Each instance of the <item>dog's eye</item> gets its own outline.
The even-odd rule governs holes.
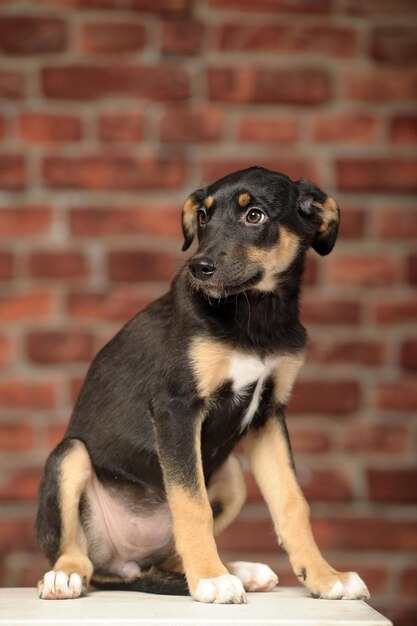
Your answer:
[[[251,208],[246,214],[245,219],[247,223],[257,225],[255,224],[259,224],[264,221],[266,217],[265,213],[261,210],[257,208]]]
[[[205,226],[207,223],[208,219],[206,211],[203,209],[199,209],[197,212],[197,218],[199,226]]]

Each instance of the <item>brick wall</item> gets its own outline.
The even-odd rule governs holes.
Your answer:
[[[302,317],[311,335],[309,358],[294,392],[289,421],[300,481],[312,505],[314,531],[329,560],[339,568],[356,568],[370,585],[374,604],[404,626],[416,619],[417,351],[417,258],[416,251],[417,119],[414,103],[417,93],[415,0],[195,0],[47,0],[35,1],[2,0],[0,22],[0,140],[0,382],[1,516],[0,520],[1,582],[5,585],[33,585],[45,566],[35,547],[33,528],[37,488],[43,460],[62,435],[80,382],[93,355],[124,321],[164,290],[181,263],[179,209],[188,191],[238,167],[259,163],[296,177],[309,176],[337,199],[342,209],[341,237],[330,258],[309,257]],[[224,553],[267,561],[278,569],[283,584],[296,584],[285,556],[277,551],[271,526],[254,484],[250,482],[250,502],[237,523],[219,540]]]

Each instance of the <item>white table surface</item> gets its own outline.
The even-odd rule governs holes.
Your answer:
[[[261,626],[392,626],[391,622],[362,601],[336,600],[319,600],[311,598],[303,588],[278,588],[270,593],[249,593],[247,605],[212,605],[195,602],[189,597],[179,597],[120,591],[97,591],[81,599],[56,601],[38,600],[35,588],[0,588],[0,626],[11,625],[28,626],[32,625],[53,626],[97,626],[101,624],[115,626],[156,626],[160,625],[171,626],[242,625]]]

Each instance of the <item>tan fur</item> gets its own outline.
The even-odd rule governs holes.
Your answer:
[[[213,204],[214,200],[213,196],[208,196],[204,201],[205,206],[208,210]]]
[[[271,418],[261,431],[250,431],[245,438],[244,447],[249,459],[252,470],[270,511],[279,541],[288,553],[295,574],[304,583],[303,569],[306,569],[306,586],[314,593],[322,593],[334,583],[335,572],[322,557],[313,537],[309,519],[309,507],[296,480],[295,474],[292,468],[289,449],[282,429],[277,419]]]
[[[217,501],[221,503],[222,507],[222,511],[214,520],[214,535],[217,536],[236,518],[245,502],[247,492],[246,485],[242,469],[238,459],[235,455],[230,455],[225,462],[214,474],[208,487],[208,494],[211,502]]]
[[[278,403],[285,404],[288,402],[293,386],[299,371],[305,360],[305,353],[303,351],[289,355],[284,355],[277,358],[277,365],[274,371],[274,391],[275,399]]]
[[[195,441],[197,464],[196,463],[198,491],[195,493],[170,480],[165,476],[168,500],[173,520],[173,527],[176,549],[182,560],[187,577],[188,586],[193,595],[200,578],[214,578],[228,573],[225,567],[220,560],[214,538],[213,519],[212,512],[204,480],[201,453],[201,418],[200,425],[196,430],[196,437]]]
[[[275,289],[279,273],[287,269],[296,256],[299,245],[299,237],[293,232],[284,227],[280,227],[280,237],[277,246],[270,250],[261,249],[253,246],[247,248],[247,257],[250,262],[257,263],[263,267],[265,271],[265,277],[253,289],[263,291],[271,291]]]
[[[229,361],[230,349],[224,344],[220,342],[208,339],[197,338],[191,343],[190,354],[190,358],[194,374],[196,378],[198,391],[202,398],[208,398],[212,393],[226,381],[229,370]]]
[[[196,231],[196,227],[195,214],[198,207],[199,203],[195,202],[191,195],[185,202],[183,206],[182,218],[185,229],[190,236],[194,236]]]
[[[322,218],[322,224],[319,230],[322,233],[326,231],[329,226],[332,222],[338,221],[339,217],[339,210],[337,205],[335,201],[329,195],[323,204],[315,203],[315,206],[320,209],[321,214]]]
[[[240,195],[238,199],[238,202],[241,207],[245,207],[249,204],[251,200],[251,196],[247,193],[245,192]]]
[[[77,573],[88,581],[91,577],[93,570],[93,566],[87,555],[88,551],[87,540],[79,518],[79,504],[81,496],[91,476],[92,468],[89,455],[82,441],[75,441],[61,463],[60,490],[61,530],[60,555],[53,568],[56,571],[63,571],[67,573]]]

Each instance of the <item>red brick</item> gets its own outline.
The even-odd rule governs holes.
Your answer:
[[[354,100],[374,102],[399,101],[410,99],[415,99],[417,96],[417,73],[410,69],[387,69],[379,69],[348,71],[344,76],[345,82],[346,96]]]
[[[4,295],[0,298],[0,320],[5,321],[13,321],[37,318],[44,318],[49,317],[52,312],[52,296],[50,292],[44,291],[28,291],[23,293],[13,294],[8,296]]]
[[[99,119],[99,136],[101,140],[111,142],[136,142],[143,139],[144,117],[143,113],[114,113],[108,112],[101,115]]]
[[[162,32],[161,51],[166,54],[191,55],[198,55],[201,51],[205,33],[205,28],[202,22],[192,19],[173,19],[162,22]]]
[[[370,115],[357,113],[358,114],[348,113],[343,114],[327,114],[319,117],[315,117],[313,121],[313,136],[316,141],[323,142],[336,142],[361,143],[375,140],[376,118]]]
[[[299,120],[294,117],[268,117],[264,114],[263,116],[246,115],[240,119],[237,134],[240,140],[252,142],[279,143],[293,142],[297,139],[299,131]]]
[[[48,428],[47,434],[48,440],[48,449],[52,449],[56,447],[62,440],[66,432],[68,424],[66,423],[64,424],[54,424]]]
[[[255,157],[243,159],[238,157],[227,158],[220,156],[216,158],[205,158],[202,162],[202,177],[204,181],[213,181],[222,177],[236,170],[243,169],[255,165],[259,165],[275,171],[281,172],[294,179],[298,179],[303,176],[316,181],[318,177],[315,163],[305,158],[301,157],[263,158],[259,158]]]
[[[139,293],[124,288],[122,289],[116,289],[108,293],[82,293],[78,292],[70,293],[67,300],[68,313],[75,318],[90,320],[102,319],[111,321],[116,320],[124,321],[131,318],[148,304],[150,300]]]
[[[406,322],[414,322],[417,317],[417,298],[408,297],[382,301],[380,300],[374,304],[374,317],[377,322],[387,324],[396,324]]]
[[[0,280],[12,280],[14,273],[14,261],[13,254],[8,252],[0,252]]]
[[[66,46],[67,38],[65,23],[61,19],[43,17],[29,16],[9,16],[3,15],[0,19],[0,49],[3,53],[32,55],[38,53],[58,52],[64,50]]]
[[[0,367],[5,367],[12,362],[14,356],[14,352],[12,343],[9,337],[4,335],[0,335]],[[0,439],[1,441],[1,436]]]
[[[128,5],[124,4],[121,8],[120,0],[42,0],[43,4],[47,4],[62,7],[73,7],[79,9],[113,9],[120,10],[122,7],[124,10],[146,12],[160,14],[176,14],[180,15],[189,11],[191,2],[188,0],[129,0]]]
[[[20,567],[16,568],[16,564],[10,565],[11,572],[9,580],[13,580],[13,584],[17,587],[32,587],[50,568],[50,564],[44,555],[38,550],[35,549],[29,553],[25,552],[23,557],[19,563]]]
[[[94,338],[91,333],[81,332],[47,331],[31,331],[26,338],[26,350],[30,360],[36,363],[42,364],[61,363],[84,361],[90,361],[94,355]]]
[[[317,104],[329,101],[331,94],[331,86],[328,74],[323,69],[310,68],[309,70],[296,68],[271,68],[248,66],[247,67],[209,68],[207,76],[208,82],[208,93],[211,100],[223,102],[250,103],[282,103],[299,105]]]
[[[6,155],[0,155],[0,189],[15,191],[24,189],[26,181],[25,160],[23,156],[14,154]]]
[[[0,379],[0,405],[4,407],[19,408],[47,409],[55,407],[55,387],[53,383],[49,382],[42,382],[28,381],[16,378],[14,379]]]
[[[84,23],[80,32],[82,50],[87,53],[117,53],[132,52],[142,50],[145,44],[146,30],[144,24],[121,22],[103,22]]]
[[[361,306],[359,302],[347,300],[333,300],[322,297],[320,298],[306,297],[301,304],[301,317],[304,323],[312,324],[335,324],[339,325],[350,324],[359,324],[361,315]]]
[[[351,452],[367,452],[396,453],[403,452],[405,448],[407,438],[407,434],[404,428],[395,426],[389,426],[374,424],[354,427],[350,427],[346,434],[345,444],[345,448]]]
[[[76,141],[81,139],[82,132],[80,119],[73,115],[44,114],[40,113],[27,113],[20,116],[19,120],[20,136],[25,142],[32,143],[38,143]]]
[[[329,343],[321,342],[315,345],[309,352],[313,361],[320,363],[356,363],[370,366],[383,364],[385,360],[386,346],[383,341],[354,339],[348,340],[338,340],[336,339]]]
[[[17,71],[1,70],[0,73],[0,97],[2,98],[16,100],[24,97],[26,90],[26,82],[25,73]]]
[[[367,480],[370,500],[380,502],[400,502],[413,503],[417,502],[417,468],[378,469],[372,468],[367,470]]]
[[[0,140],[2,140],[5,138],[6,134],[7,130],[6,132],[6,119],[4,116],[0,116]]]
[[[29,236],[48,233],[51,222],[51,211],[49,207],[43,206],[18,207],[9,208],[0,208],[0,237],[20,236]]]
[[[97,208],[91,207],[71,209],[69,217],[72,235],[89,237],[137,234],[146,234],[173,237],[180,237],[181,233],[180,218],[180,212],[171,208],[144,206],[125,208]]]
[[[417,285],[417,254],[413,254],[408,257],[407,262],[407,272],[408,280],[411,285]]]
[[[327,265],[330,281],[340,285],[354,285],[369,286],[392,285],[401,282],[405,277],[405,270],[403,260],[392,256],[382,255],[378,255],[371,256],[362,254],[361,256],[341,256],[340,254],[330,259]]]
[[[342,216],[339,229],[339,237],[342,239],[356,239],[363,238],[365,229],[367,215],[362,209],[346,208],[342,207]]]
[[[403,209],[398,208],[394,209],[380,209],[376,217],[376,226],[378,236],[385,240],[414,239],[417,235],[417,211],[412,208],[408,209]]]
[[[105,156],[97,155],[68,158],[56,156],[46,157],[43,162],[43,178],[46,186],[57,188],[96,189],[168,189],[178,187],[183,183],[185,174],[184,160],[177,158],[160,158],[152,156],[135,157],[125,156]]]
[[[412,411],[417,409],[417,378],[411,378],[393,382],[378,383],[376,397],[376,406],[382,409],[396,410],[401,411]]]
[[[415,591],[417,588],[417,567],[408,567],[403,570],[400,581],[401,589],[401,593],[404,598],[415,599]]]
[[[302,430],[291,428],[290,435],[292,448],[295,453],[305,452],[312,453],[322,453],[330,449],[330,438],[325,432],[316,430]]]
[[[345,158],[336,160],[337,185],[340,190],[347,191],[384,192],[384,191],[401,193],[402,192],[412,192],[417,190],[417,159],[409,158]]]
[[[365,517],[331,517],[312,520],[313,531],[320,549],[363,550],[374,550],[409,551],[417,548],[417,538],[414,521]],[[262,519],[247,519],[241,518],[225,530],[216,541],[220,549],[253,552],[261,551],[266,552],[275,551],[277,544],[271,521]]]
[[[400,16],[406,14],[415,15],[415,0],[342,0],[340,9],[347,13],[360,16]]]
[[[31,469],[18,470],[8,476],[3,474],[0,484],[0,501],[7,502],[35,502],[37,499],[39,486],[42,475],[42,470],[39,468],[29,468]]]
[[[390,122],[390,138],[393,143],[404,144],[413,144],[417,142],[417,115],[409,114],[400,114],[393,116]]]
[[[331,0],[245,0],[243,3],[242,0],[210,0],[210,6],[218,10],[235,10],[247,12],[253,11],[260,12],[275,13],[279,14],[284,13],[299,13],[326,14],[330,12],[331,6]]]
[[[0,423],[0,449],[3,451],[15,451],[28,450],[32,448],[34,441],[33,429],[31,424],[27,423]]]
[[[389,519],[381,517],[371,518],[348,518],[320,519],[313,520],[313,531],[318,544],[322,549],[369,550],[388,550],[409,552],[417,549],[417,536],[415,532],[415,522],[398,519]]]
[[[67,279],[85,277],[88,273],[88,268],[86,259],[84,255],[78,252],[68,251],[35,251],[29,255],[28,262],[29,276],[37,278],[44,278]]]
[[[353,380],[308,380],[298,381],[295,385],[288,409],[289,414],[299,413],[314,414],[344,415],[354,412],[359,408],[361,397],[361,392],[359,384]]]
[[[162,141],[171,142],[209,142],[219,140],[223,129],[223,115],[220,109],[216,107],[199,105],[189,109],[174,107],[166,110],[162,116],[160,124],[160,137]]]
[[[413,63],[417,55],[417,27],[403,24],[399,25],[380,26],[375,28],[371,33],[370,50],[370,55],[374,60],[395,64],[402,64]]]
[[[177,260],[171,255],[164,253],[157,253],[141,251],[129,251],[124,250],[110,252],[108,258],[108,272],[110,280],[123,281],[163,281],[172,279],[179,265]]]
[[[25,550],[35,550],[36,546],[34,524],[34,518],[11,518],[3,516],[0,520],[0,553]]]
[[[228,23],[221,26],[218,35],[219,49],[226,51],[239,51],[245,53],[257,51],[284,52],[326,53],[330,56],[351,56],[356,50],[356,34],[353,28],[331,24],[286,24],[282,23],[276,24],[256,24]]]
[[[417,339],[408,339],[403,341],[401,345],[400,360],[401,365],[406,369],[417,370]]]
[[[189,97],[189,83],[187,71],[182,67],[140,65],[136,64],[122,65],[107,62],[106,66],[76,65],[42,68],[42,82],[44,95],[50,98],[55,98],[73,100],[93,100],[111,95],[124,96],[132,96],[154,100],[183,100]]]

